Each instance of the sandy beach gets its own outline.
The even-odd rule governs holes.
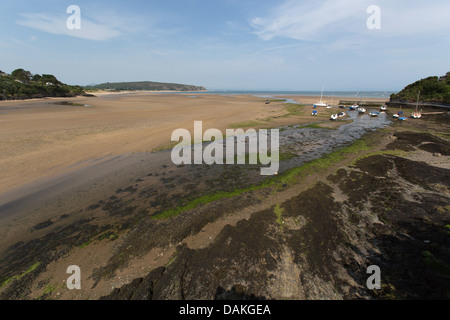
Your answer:
[[[113,93],[95,98],[80,98],[70,99],[70,103],[91,105],[90,107],[55,105],[60,101],[67,101],[67,99],[52,99],[25,101],[1,102],[0,107],[0,133],[2,137],[0,144],[2,152],[0,158],[1,183],[0,192],[13,189],[33,180],[62,173],[71,168],[81,165],[86,161],[133,152],[148,152],[156,148],[169,144],[172,131],[178,128],[192,129],[194,120],[202,120],[207,127],[223,129],[231,123],[249,120],[259,117],[266,117],[283,112],[283,107],[268,108],[256,97],[231,97],[209,96],[192,97],[188,95],[141,94],[129,96],[117,95]]]
[[[314,119],[310,115],[310,108],[306,108],[302,116],[276,119],[287,113],[282,102],[274,102],[269,105],[264,104],[265,99],[249,95],[234,96],[199,94],[130,93],[108,93],[102,92],[96,97],[81,97],[70,99],[55,98],[0,102],[0,150],[0,168],[1,176],[0,193],[17,188],[40,178],[54,176],[84,165],[89,161],[106,157],[112,157],[126,153],[148,152],[169,145],[172,131],[178,128],[193,129],[194,120],[202,120],[205,128],[228,129],[230,125],[271,118],[270,122],[255,127],[295,123],[304,123]],[[318,97],[305,96],[288,97],[304,104],[315,103]],[[77,105],[58,105],[65,100]]]

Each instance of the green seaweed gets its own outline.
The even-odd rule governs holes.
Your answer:
[[[281,230],[282,232],[284,228],[284,222],[283,215],[284,211],[280,206],[280,204],[277,204],[274,209],[274,212],[276,216],[276,223],[280,226]]]
[[[435,257],[431,252],[427,251],[423,251],[422,254],[422,258],[425,264],[441,274],[445,276],[450,276],[450,266],[446,264],[441,260]]]
[[[160,213],[153,215],[151,219],[165,219],[177,216],[179,214],[185,211],[194,209],[201,205],[203,205],[226,198],[231,198],[249,192],[269,187],[282,188],[283,186],[295,183],[301,176],[308,175],[314,172],[325,169],[331,166],[335,163],[343,159],[348,154],[356,154],[369,148],[364,140],[360,139],[351,144],[350,146],[342,148],[323,157],[306,163],[298,167],[293,168],[279,175],[272,176],[265,179],[262,183],[244,188],[238,188],[232,191],[221,191],[211,194],[202,196],[198,198],[191,200],[188,204],[164,211]]]
[[[37,262],[30,267],[23,273],[19,275],[17,275],[10,277],[7,278],[1,283],[0,288],[1,288],[12,282],[16,280],[19,280],[30,273],[37,269],[41,263],[42,262]]]

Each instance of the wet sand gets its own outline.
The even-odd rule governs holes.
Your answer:
[[[165,95],[134,95],[128,96],[106,95],[95,98],[82,98],[70,99],[71,103],[91,105],[87,107],[51,104],[58,101],[67,101],[67,99],[47,99],[43,100],[4,102],[0,103],[0,146],[1,152],[0,161],[1,181],[0,192],[13,189],[40,178],[52,176],[66,172],[75,168],[87,165],[89,161],[134,152],[149,152],[153,149],[169,143],[172,131],[178,128],[192,129],[194,120],[203,120],[205,126],[223,129],[230,123],[248,120],[257,117],[266,117],[278,112],[283,112],[282,107],[269,109],[259,102],[262,100],[254,97],[234,97],[204,96],[193,98],[183,95]]]
[[[170,138],[172,131],[178,128],[185,128],[192,131],[194,120],[202,120],[204,129],[213,128],[224,130],[234,124],[243,124],[257,120],[272,119],[268,122],[255,123],[255,127],[309,122],[318,118],[311,118],[309,109],[297,117],[283,117],[286,111],[282,102],[274,102],[269,105],[263,103],[264,99],[252,96],[175,94],[150,94],[146,93],[128,94],[103,94],[98,97],[92,98],[58,99],[37,99],[30,101],[8,101],[0,103],[0,150],[0,170],[1,174],[0,195],[0,205],[14,200],[25,191],[24,187],[32,182],[36,185],[45,185],[45,180],[71,172],[81,168],[126,154],[150,152],[171,144]],[[314,103],[315,97],[290,97],[297,101]],[[59,105],[55,103],[67,101],[75,105]]]
[[[170,144],[170,136],[173,130],[180,128],[192,129],[194,120],[202,120],[205,128],[216,128],[224,130],[233,124],[259,119],[275,118],[286,113],[282,103],[263,104],[264,99],[250,95],[234,96],[199,94],[159,94],[137,93],[135,94],[103,94],[94,98],[83,97],[71,99],[37,99],[30,101],[12,101],[0,102],[0,151],[0,168],[1,176],[0,193],[14,189],[41,178],[55,176],[89,164],[89,161],[121,155],[126,153],[149,152],[157,148]],[[314,103],[317,99],[313,97],[289,97],[303,103]],[[67,100],[72,104],[89,105],[89,107],[53,104]],[[304,123],[311,119],[308,110],[305,114],[307,119],[294,119],[295,123]],[[280,119],[271,122],[276,125],[292,122],[292,119]]]
[[[0,156],[1,183],[0,188],[0,213],[3,248],[20,239],[30,228],[44,220],[54,218],[57,212],[65,213],[79,210],[107,196],[152,172],[158,172],[163,166],[172,165],[169,152],[154,152],[171,144],[170,135],[176,128],[185,128],[192,131],[194,120],[203,120],[203,129],[216,128],[223,130],[237,124],[251,124],[255,127],[275,127],[315,122],[321,122],[320,127],[336,128],[347,122],[328,122],[329,114],[337,111],[323,108],[318,117],[311,117],[312,106],[299,107],[300,113],[293,115],[289,114],[283,102],[264,103],[266,99],[249,95],[172,94],[160,93],[102,93],[97,97],[82,97],[71,99],[38,99],[23,101],[8,101],[0,103],[0,145],[2,152]],[[295,102],[316,103],[316,97],[303,96],[289,96]],[[322,149],[322,153],[329,151],[330,144],[314,144],[310,149]],[[318,157],[317,150],[307,150],[303,142],[302,147],[308,154],[303,159]],[[295,139],[308,139],[291,130],[295,134],[283,133]],[[246,183],[255,183],[254,179],[249,179]],[[299,164],[291,161],[291,166]]]

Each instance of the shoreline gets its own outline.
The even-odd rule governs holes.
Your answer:
[[[92,94],[99,97],[107,96],[130,95],[144,95],[175,94],[186,95],[201,94],[225,96],[253,96],[263,98],[267,97],[280,98],[286,97],[291,98],[306,98],[314,100],[319,100],[320,94],[313,93],[309,94],[302,94],[302,91],[288,91],[284,92],[274,91],[243,91],[223,90],[185,91],[175,91],[171,90],[161,91],[137,90],[133,91],[126,90],[122,91],[114,91],[98,90],[96,91],[92,91],[86,92],[87,95]],[[89,96],[79,95],[78,96],[62,97],[45,97],[41,98],[19,99],[0,100],[0,103],[5,102],[16,102],[39,101],[66,99],[76,99],[89,98]],[[345,99],[350,100],[360,101],[360,97],[353,95],[341,94],[343,95],[325,95],[322,97],[330,102],[332,99],[339,100]],[[371,99],[372,100],[382,102],[389,101],[389,97],[368,96],[364,98],[362,101]],[[341,91],[344,93],[351,93],[348,91]],[[309,92],[308,90],[303,93]]]
[[[234,127],[239,124],[253,123],[256,129],[285,125],[295,123],[300,124],[329,119],[333,109],[323,109],[319,117],[312,117],[308,106],[304,107],[300,105],[293,107],[280,101],[264,105],[265,99],[251,95],[226,96],[211,94],[185,99],[185,94],[173,95],[162,93],[147,94],[142,93],[130,95],[107,94],[97,97],[78,97],[70,100],[81,105],[90,105],[87,107],[51,104],[53,102],[69,100],[66,98],[54,98],[25,101],[9,101],[5,104],[0,103],[0,122],[4,123],[0,132],[4,138],[0,145],[5,154],[0,159],[1,169],[5,171],[0,192],[19,187],[28,181],[63,173],[68,169],[108,156],[118,156],[122,154],[155,150],[169,144],[171,131],[180,127],[186,127],[190,130],[194,120],[202,119],[206,120],[205,125],[223,130]],[[290,98],[299,104],[314,103],[315,97],[294,96]],[[123,112],[127,112],[126,123],[121,121]],[[325,127],[337,127],[339,123],[325,124]],[[47,164],[48,154],[52,154],[51,164]],[[193,115],[179,113],[184,109]],[[17,126],[23,128],[12,134]],[[79,124],[72,122],[76,118]],[[210,111],[210,105],[215,106]]]

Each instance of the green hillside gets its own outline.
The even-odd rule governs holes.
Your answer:
[[[427,102],[434,102],[450,104],[450,71],[444,76],[440,77],[436,76],[432,76],[415,82],[405,87],[403,90],[396,94],[392,94],[390,98],[390,102],[397,101],[415,101],[420,90],[420,101]]]
[[[39,74],[32,75],[31,72],[21,69],[16,69],[10,74],[0,71],[0,100],[10,100],[35,98],[54,97],[71,97],[84,94],[83,89],[79,86],[73,86],[62,83],[55,76],[48,74],[39,75]]]
[[[172,83],[165,83],[146,81],[141,81],[139,82],[128,82],[106,83],[90,86],[85,87],[86,90],[100,90],[123,91],[141,91],[139,90],[148,91],[203,91],[207,90],[204,87],[200,86],[189,85]]]

